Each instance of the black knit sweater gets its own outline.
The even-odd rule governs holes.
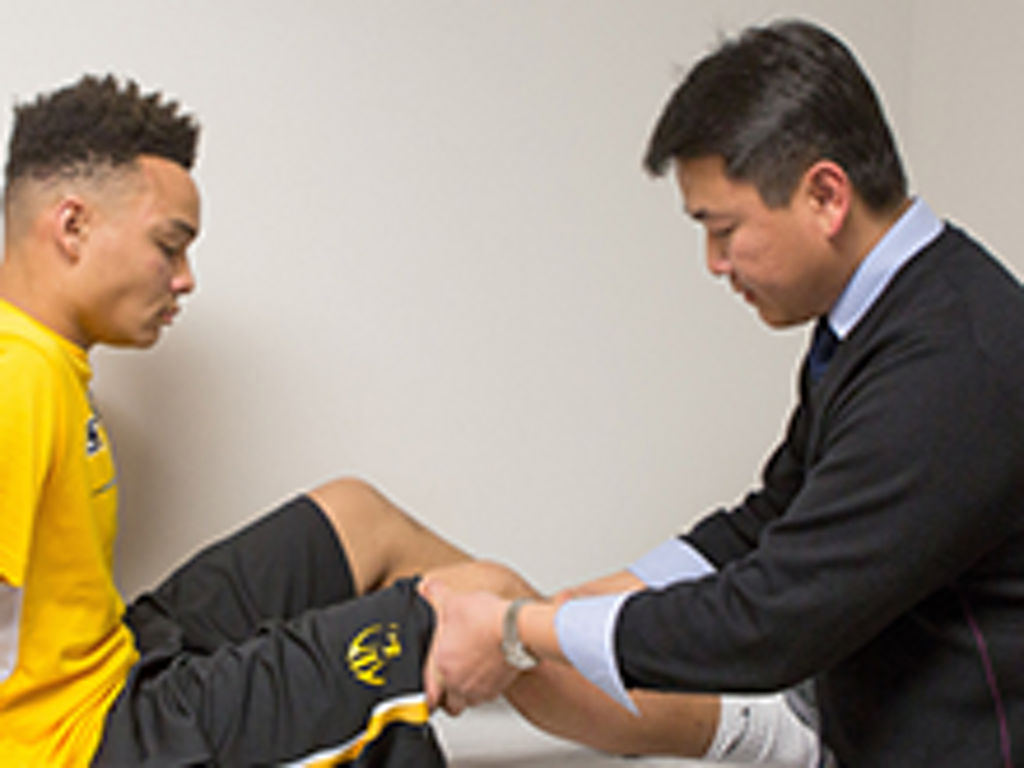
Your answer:
[[[702,581],[637,594],[625,604],[616,629],[617,658],[628,687],[705,691],[768,691],[815,678],[825,740],[844,766],[1024,766],[1024,289],[1010,274],[962,232],[948,225],[939,237],[905,265],[841,345],[823,379],[812,388],[803,371],[801,395],[784,440],[765,467],[762,487],[734,508],[708,515],[685,538],[721,570]]]

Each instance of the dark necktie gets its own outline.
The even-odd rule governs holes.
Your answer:
[[[817,383],[823,375],[839,343],[838,338],[828,323],[827,316],[822,316],[818,321],[815,327],[808,357],[808,370],[812,384]]]

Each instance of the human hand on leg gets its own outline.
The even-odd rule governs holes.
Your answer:
[[[466,708],[497,697],[513,682],[518,672],[507,664],[501,649],[501,622],[510,601],[485,591],[463,592],[451,588],[440,579],[426,578],[419,585],[420,594],[434,607],[436,619],[435,630],[424,673],[428,703],[431,708],[442,706],[449,714],[458,715]]]

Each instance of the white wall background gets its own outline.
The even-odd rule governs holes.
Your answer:
[[[303,0],[21,2],[0,3],[0,96],[9,105],[89,72],[119,72],[174,95],[200,117],[204,129],[197,175],[204,198],[204,232],[193,254],[201,286],[166,339],[152,353],[96,352],[96,393],[119,452],[123,499],[119,576],[129,596],[203,544],[294,492],[340,473],[365,476],[428,523],[475,552],[511,561],[543,588],[551,588],[617,567],[750,485],[785,422],[805,332],[774,333],[703,270],[699,231],[683,217],[671,181],[651,181],[639,169],[647,132],[685,67],[727,32],[780,15],[804,15],[827,24],[849,42],[874,78],[900,139],[915,190],[997,250],[1018,274],[1024,274],[1024,238],[1019,227],[1024,6],[1019,0],[864,0],[632,0]]]

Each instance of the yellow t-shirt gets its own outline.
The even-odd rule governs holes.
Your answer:
[[[0,579],[20,591],[20,614],[5,628],[16,649],[12,671],[0,683],[0,754],[4,766],[87,766],[97,748],[107,710],[117,696],[137,655],[130,630],[122,622],[124,605],[113,581],[113,547],[116,534],[117,493],[116,476],[108,439],[87,394],[91,371],[86,352],[0,299]]]

